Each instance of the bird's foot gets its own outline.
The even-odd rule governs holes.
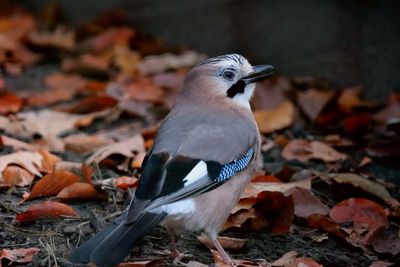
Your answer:
[[[173,264],[176,265],[180,263],[183,258],[193,257],[193,255],[189,254],[186,253],[186,251],[182,253],[181,253],[177,250],[176,249],[171,251],[171,255],[173,259]]]

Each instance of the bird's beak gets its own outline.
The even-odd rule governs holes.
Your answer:
[[[269,65],[257,65],[259,66],[254,66],[253,69],[254,71],[250,74],[249,75],[242,78],[240,79],[247,84],[257,82],[265,79],[272,75],[275,68]]]

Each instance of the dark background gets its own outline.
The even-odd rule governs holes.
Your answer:
[[[284,74],[292,77],[307,76],[327,79],[338,87],[351,86],[362,82],[366,87],[366,96],[384,98],[392,91],[400,87],[400,1],[380,1],[286,0],[275,1],[265,0],[244,1],[240,0],[193,0],[189,1],[173,0],[81,0],[77,1],[60,0],[64,15],[69,22],[76,25],[86,22],[107,11],[120,9],[126,11],[131,24],[146,32],[162,38],[169,45],[186,45],[211,56],[234,52],[240,53],[249,58],[254,64],[267,63],[275,66]],[[23,4],[37,12],[50,1],[43,0],[20,0]]]

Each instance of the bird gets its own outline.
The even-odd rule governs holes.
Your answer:
[[[254,91],[256,82],[266,79],[273,74],[274,68],[269,65],[252,66],[246,58],[238,54],[227,54],[203,60],[196,65],[187,73],[180,90],[170,111],[160,126],[152,147],[144,158],[139,183],[129,203],[120,216],[83,244],[73,250],[69,257],[69,262],[83,264],[91,262],[104,267],[115,266],[126,258],[136,243],[159,224],[168,231],[171,241],[171,254],[174,259],[179,261],[182,255],[176,249],[175,236],[189,232],[202,233],[208,236],[226,264],[231,265],[233,261],[223,248],[217,238],[218,233],[253,175],[261,167],[260,134],[250,106],[250,101]]]

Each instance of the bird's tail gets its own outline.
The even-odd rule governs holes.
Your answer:
[[[146,212],[142,214],[137,221],[129,224],[125,224],[125,220],[117,220],[107,226],[81,246],[77,248],[70,254],[69,261],[76,264],[92,262],[99,266],[105,267],[114,266],[124,260],[135,244],[139,241],[157,225],[159,224],[166,215],[163,213],[159,214]]]

